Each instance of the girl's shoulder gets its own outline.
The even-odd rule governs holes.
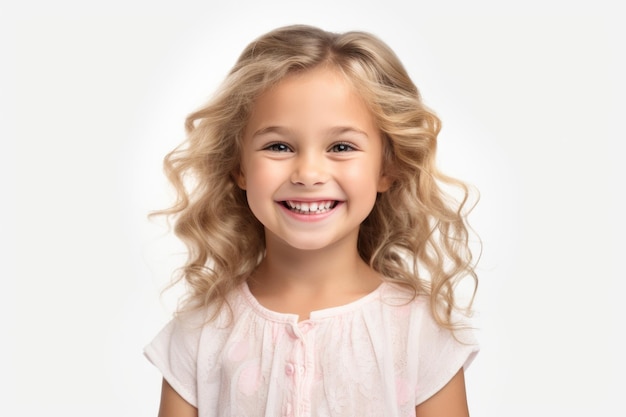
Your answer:
[[[425,339],[437,337],[444,339],[455,339],[461,343],[476,344],[476,329],[471,317],[457,311],[451,313],[450,323],[455,330],[450,329],[439,324],[434,316],[433,311],[437,307],[432,305],[431,297],[427,294],[416,294],[410,289],[397,285],[385,283],[380,292],[380,302],[387,311],[388,320],[392,326],[401,328],[414,335],[419,334]]]
[[[402,318],[410,317],[414,319],[423,317],[428,319],[431,309],[431,302],[429,296],[425,294],[415,294],[413,290],[400,285],[387,282],[384,282],[379,289],[379,302],[387,312],[393,316],[399,316]]]

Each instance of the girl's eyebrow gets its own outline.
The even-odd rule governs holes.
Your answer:
[[[347,133],[357,134],[369,138],[366,132],[360,129],[350,126],[336,126],[338,127],[333,127],[327,130],[326,135],[329,137],[338,136]],[[251,138],[255,138],[261,136],[272,133],[275,133],[281,135],[290,135],[294,133],[291,129],[281,126],[269,126],[260,129],[254,132],[251,136]]]
[[[338,136],[343,134],[346,133],[356,134],[364,136],[365,138],[369,138],[369,137],[366,132],[360,129],[350,126],[338,126],[332,128],[328,130],[328,136],[332,137],[334,136]]]
[[[276,133],[282,135],[287,135],[291,133],[291,130],[285,127],[279,126],[269,126],[260,129],[254,132],[251,136],[251,138],[255,138],[256,137],[261,136],[272,133]]]

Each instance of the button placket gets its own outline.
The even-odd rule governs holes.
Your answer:
[[[306,346],[304,333],[298,323],[293,322],[287,325],[284,330],[291,340],[290,343],[291,347],[289,356],[287,357],[284,366],[284,370],[285,374],[288,379],[288,383],[292,388],[290,397],[283,407],[283,416],[300,416],[301,414],[299,405],[302,400],[303,393],[303,385],[306,382],[303,380],[304,370],[303,364],[306,358]]]
[[[299,322],[297,330],[300,336],[294,347],[294,358],[298,358],[295,362],[296,368],[296,373],[295,377],[297,381],[295,397],[297,401],[294,404],[295,413],[299,416],[306,417],[311,417],[311,396],[315,370],[315,354],[314,349],[315,345],[316,323],[309,321]]]

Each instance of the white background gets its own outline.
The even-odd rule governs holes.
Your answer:
[[[0,179],[2,187],[0,297],[0,414],[15,416],[156,416],[161,376],[142,356],[142,348],[166,322],[174,306],[175,295],[160,296],[160,291],[182,259],[180,245],[160,222],[149,222],[145,215],[168,204],[173,196],[161,172],[162,156],[183,139],[183,118],[207,99],[249,41],[276,26],[304,22],[335,31],[358,29],[378,34],[398,53],[428,103],[443,119],[439,160],[444,170],[477,186],[483,197],[470,220],[484,242],[477,307],[482,351],[466,375],[472,416],[511,416],[624,415],[623,392],[623,290],[624,223],[623,184],[626,174],[617,172],[624,141],[623,18],[609,3],[586,2],[336,1],[215,2],[113,1],[96,3],[24,1],[21,7],[0,3]]]

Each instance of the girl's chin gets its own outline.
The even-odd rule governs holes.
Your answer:
[[[342,234],[336,234],[328,235],[328,231],[325,233],[318,230],[317,232],[309,230],[309,231],[304,230],[299,233],[294,233],[287,235],[279,233],[275,234],[270,231],[266,230],[266,240],[268,250],[284,250],[295,251],[312,252],[328,250],[340,250],[341,247],[356,247],[358,236],[358,229]],[[350,245],[345,246],[346,242]]]

